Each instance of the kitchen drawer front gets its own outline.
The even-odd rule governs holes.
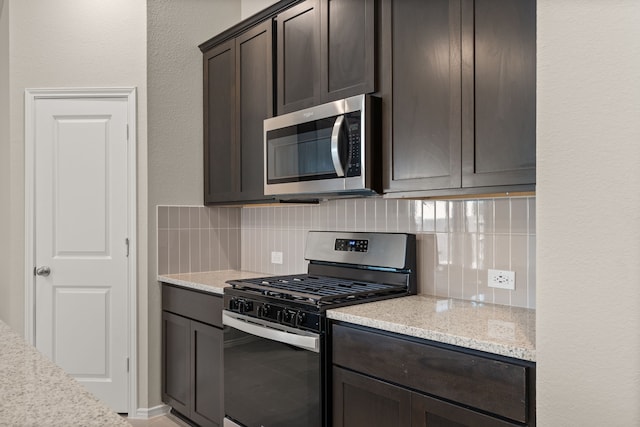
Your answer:
[[[162,309],[204,323],[222,328],[222,316],[223,302],[222,297],[208,293],[191,290],[166,284],[162,285]]]
[[[446,399],[524,423],[528,421],[527,367],[453,350],[449,350],[410,340],[337,324],[332,324],[332,363],[425,393]]]

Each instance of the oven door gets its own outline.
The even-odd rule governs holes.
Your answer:
[[[303,426],[322,427],[322,392],[320,348],[321,335],[291,328],[224,310],[223,314],[224,334],[224,390],[225,426],[264,427],[298,427]]]

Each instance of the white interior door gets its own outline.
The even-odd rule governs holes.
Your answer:
[[[127,412],[128,397],[129,319],[128,297],[129,293],[129,239],[128,118],[128,98],[92,98],[36,99],[33,106],[34,204],[34,263],[37,270],[34,289],[35,315],[35,343],[37,348],[79,381],[116,412]]]

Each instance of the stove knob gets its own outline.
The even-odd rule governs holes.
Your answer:
[[[258,317],[267,317],[269,316],[271,312],[271,308],[269,304],[262,304],[262,305],[258,307]]]
[[[278,319],[279,323],[284,324],[290,324],[292,317],[291,311],[287,309],[283,309],[279,314],[279,318]]]
[[[248,313],[252,311],[253,309],[253,304],[251,301],[242,300],[239,304],[241,314],[242,313]]]
[[[295,316],[294,326],[298,327],[301,326],[305,319],[306,318],[305,313],[301,312],[297,312]]]
[[[237,298],[231,298],[229,302],[229,309],[232,311],[239,311],[239,302]]]

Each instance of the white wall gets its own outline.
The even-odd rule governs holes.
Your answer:
[[[537,272],[538,426],[640,426],[640,13],[640,2],[633,0],[584,1],[576,0],[538,0],[538,51],[537,109],[538,113],[537,194]]]
[[[10,265],[9,259],[10,253],[10,246],[1,242],[8,242],[10,229],[10,162],[9,93],[9,4],[3,0],[0,1],[0,271],[8,272]],[[7,321],[11,318],[18,318],[20,313],[11,315],[13,299],[11,295],[13,289],[10,285],[9,276],[3,273],[0,277],[0,319]]]
[[[148,378],[148,389],[142,389],[146,381],[141,381],[141,399],[148,397],[148,401],[140,401],[141,407],[151,408],[161,404],[161,294],[157,280],[157,242],[156,205],[203,205],[203,141],[202,54],[197,46],[240,20],[240,2],[232,0],[155,0],[147,2],[148,26],[148,59],[149,173],[148,221],[148,286],[145,292],[148,299],[148,312],[141,314],[140,328],[148,332],[148,341],[140,342],[141,352],[141,362],[148,359],[148,365],[141,374]]]
[[[249,17],[267,7],[277,2],[279,0],[241,0],[241,19],[245,19]]]

